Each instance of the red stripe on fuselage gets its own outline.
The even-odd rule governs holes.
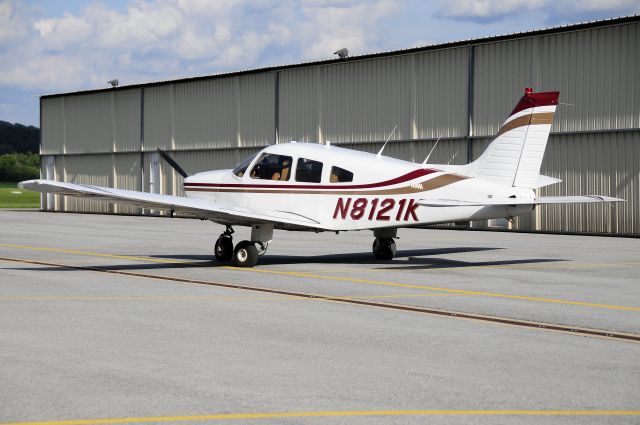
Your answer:
[[[266,189],[270,188],[281,189],[358,189],[376,188],[393,185],[401,183],[434,173],[438,172],[441,170],[429,169],[418,169],[399,177],[381,182],[357,185],[343,185],[339,184],[325,185],[305,185],[261,184],[237,184],[215,183],[184,183],[185,188],[190,187],[204,187],[227,188],[262,188]]]

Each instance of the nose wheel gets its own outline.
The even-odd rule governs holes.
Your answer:
[[[257,263],[258,257],[266,252],[272,233],[272,229],[262,230],[263,234],[259,234],[260,227],[255,225],[256,231],[252,231],[252,241],[245,240],[240,242],[234,247],[232,234],[235,232],[231,226],[227,226],[225,232],[221,234],[216,241],[214,251],[215,257],[218,261],[223,262],[233,261],[234,265],[241,267],[254,267]],[[263,242],[260,239],[268,239]],[[261,248],[259,250],[256,244]]]
[[[375,258],[379,260],[389,260],[393,259],[396,253],[396,245],[393,238],[385,238],[377,237],[373,243],[372,250]]]
[[[233,240],[232,235],[234,231],[229,225],[223,234],[220,235],[215,244],[214,250],[215,258],[219,261],[230,261],[232,258],[234,253]]]

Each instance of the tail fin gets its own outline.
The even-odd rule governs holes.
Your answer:
[[[500,129],[495,138],[479,158],[468,166],[471,173],[475,177],[504,185],[528,188],[538,188],[538,177],[552,123],[554,113],[558,102],[559,92],[533,93],[532,88],[526,88],[525,93]]]

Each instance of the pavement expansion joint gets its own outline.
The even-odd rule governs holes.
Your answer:
[[[57,263],[4,257],[0,257],[2,261],[16,262],[35,265],[59,267],[74,270],[79,270],[138,277],[168,281],[206,285],[235,289],[310,299],[389,309],[417,313],[451,317],[507,325],[524,328],[532,328],[552,331],[576,335],[596,337],[636,343],[640,342],[640,334],[613,332],[606,330],[582,328],[556,324],[543,323],[509,318],[446,310],[429,308],[408,305],[385,303],[386,302],[354,298],[290,291],[232,283],[193,279],[109,269],[103,267],[99,268],[82,266],[69,265]]]

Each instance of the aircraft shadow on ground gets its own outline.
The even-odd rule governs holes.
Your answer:
[[[395,259],[390,261],[383,261],[375,259],[371,252],[348,253],[313,255],[271,255],[267,254],[258,258],[258,265],[309,264],[369,264],[378,265],[392,264],[399,262],[406,265],[408,261],[413,261],[417,257],[483,251],[500,249],[502,248],[478,247],[457,247],[455,248],[421,249],[407,250],[398,250]],[[212,255],[152,255],[151,258],[179,260],[212,260]],[[214,260],[214,266],[227,266],[233,263],[219,263]]]
[[[442,258],[427,258],[441,255],[472,252],[477,252],[503,249],[487,247],[458,247],[449,248],[402,250],[398,251],[395,258],[389,261],[376,260],[371,252],[332,254],[303,256],[275,255],[265,255],[260,257],[258,266],[297,264],[353,264],[379,266],[378,269],[401,270],[417,270],[496,266],[520,265],[564,261],[560,259],[524,259],[485,261],[465,261]],[[20,268],[24,270],[51,271],[79,270],[83,268],[108,271],[145,270],[155,270],[208,267],[213,268],[234,265],[230,262],[217,262],[212,255],[192,254],[175,254],[173,255],[150,255],[149,258],[153,258],[180,261],[175,263],[146,263],[140,262],[125,264],[79,266],[78,268],[69,268],[61,266],[28,267]]]
[[[422,258],[441,255],[472,252],[476,252],[503,249],[490,247],[457,247],[455,248],[419,249],[411,250],[399,250],[393,260],[389,261],[376,260],[371,252],[299,256],[281,255],[266,255],[259,258],[258,266],[297,264],[344,264],[381,265],[383,269],[403,270],[422,269],[457,268],[483,266],[516,265],[523,264],[565,261],[561,259],[526,259],[491,261],[471,262],[438,258]],[[212,257],[204,255],[154,255],[153,258],[195,260],[206,260]],[[212,266],[225,266],[230,264],[214,262]]]

